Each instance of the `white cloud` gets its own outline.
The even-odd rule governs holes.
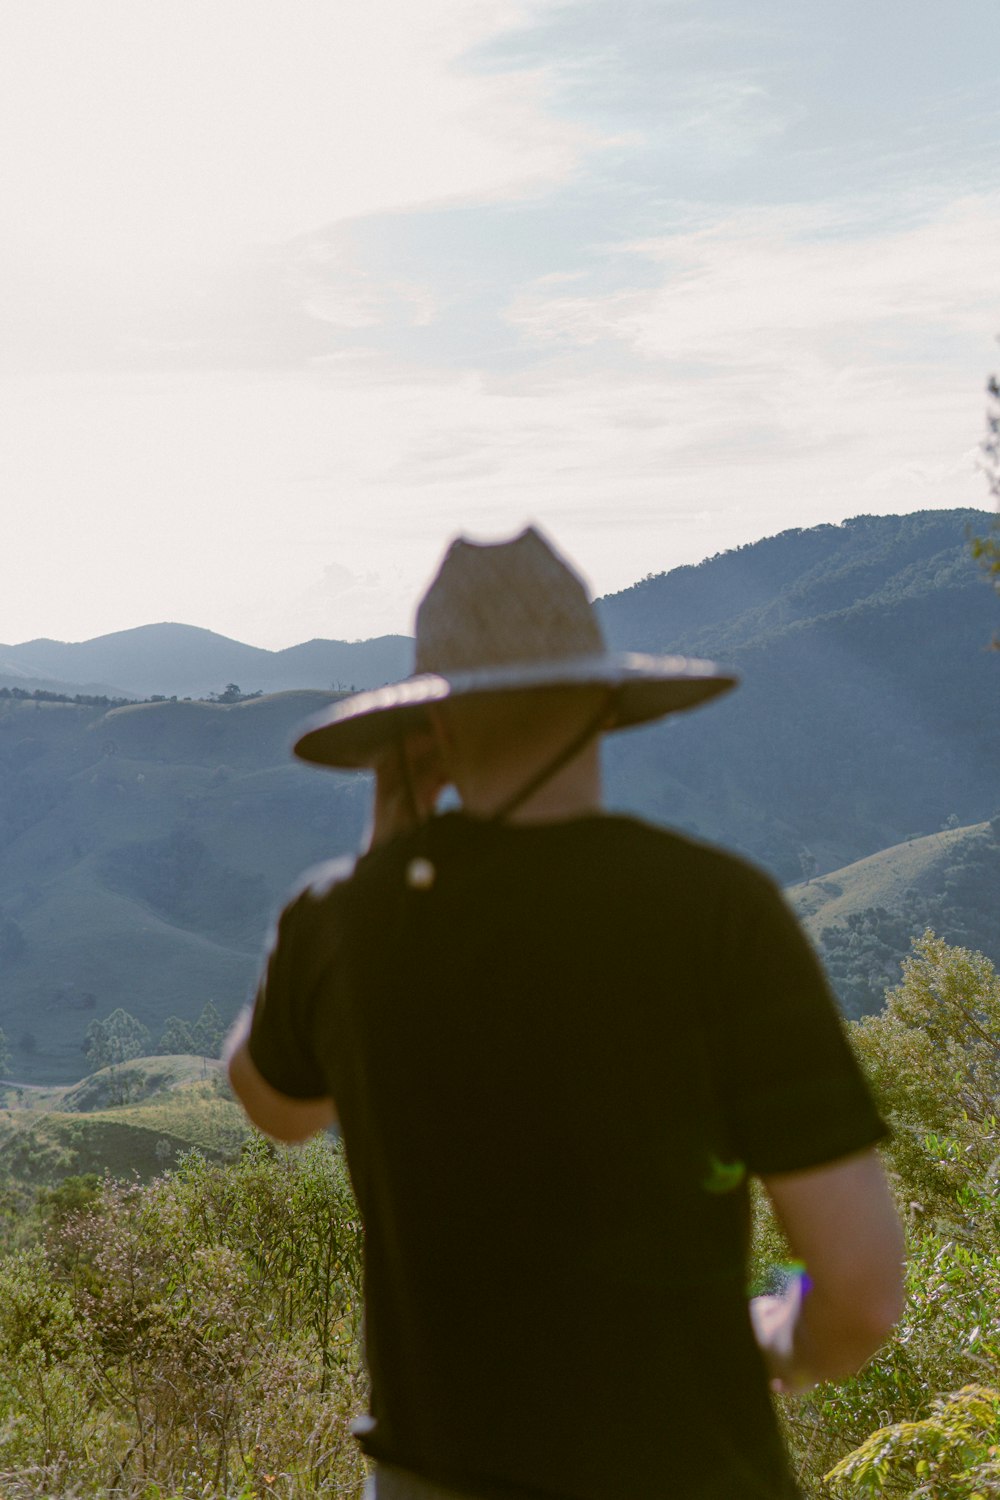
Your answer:
[[[986,155],[958,155],[950,182],[923,180],[928,140],[954,142],[983,132],[967,118],[946,138],[941,101],[924,136],[865,135],[893,114],[880,97],[842,101],[837,69],[811,48],[810,10],[788,4],[778,40],[733,0],[707,25],[693,6],[642,0],[617,8],[587,0],[370,0],[364,7],[310,0],[280,9],[262,0],[92,0],[86,7],[39,0],[8,10],[0,67],[0,137],[11,147],[0,263],[5,366],[37,373],[4,385],[0,454],[9,550],[20,559],[0,597],[0,640],[54,633],[71,639],[158,618],[181,618],[271,646],[318,634],[352,637],[409,628],[411,606],[451,532],[501,535],[534,518],[551,527],[602,591],[788,526],[834,520],[862,509],[986,503],[985,484],[971,470],[1000,305],[1000,200],[983,190]]]
[[[468,77],[455,65],[461,52],[530,9],[482,1],[428,0],[413,9],[392,0],[367,0],[363,8],[306,0],[280,9],[257,0],[152,0],[139,7],[126,0],[93,0],[86,6],[66,6],[59,0],[34,0],[32,5],[7,11],[0,69],[0,120],[22,149],[11,154],[6,190],[19,205],[18,219],[31,244],[58,256],[65,244],[77,262],[130,252],[175,252],[292,235],[334,219],[455,193],[501,192],[561,175],[574,161],[583,132],[546,115],[544,69],[496,77]]]
[[[832,362],[873,353],[891,359],[893,348],[908,355],[926,334],[982,332],[1000,301],[1000,197],[980,197],[949,204],[920,223],[896,230],[862,228],[840,233],[821,232],[836,217],[828,210],[750,210],[705,227],[618,249],[664,264],[662,283],[605,297],[550,296],[547,286],[521,296],[508,311],[509,319],[536,340],[587,345],[618,339],[646,358],[734,367],[785,366],[792,350],[809,348]]]
[[[244,274],[237,257],[335,222],[425,202],[466,199],[487,202],[539,191],[571,175],[596,136],[581,122],[558,118],[548,108],[551,74],[541,66],[498,74],[473,74],[460,65],[465,50],[545,8],[543,0],[424,0],[415,8],[395,0],[366,0],[364,7],[307,0],[282,8],[261,0],[96,0],[70,7],[59,0],[6,8],[0,60],[0,137],[4,142],[4,222],[0,219],[0,298],[7,330],[5,360],[35,362],[101,365],[165,343],[160,327],[179,308],[185,322],[214,316],[212,279]],[[355,326],[368,315],[348,300],[316,311]]]

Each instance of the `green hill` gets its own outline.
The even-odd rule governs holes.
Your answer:
[[[607,757],[612,801],[740,849],[766,864],[784,881],[797,879],[804,864],[828,871],[918,834],[933,833],[953,813],[962,825],[988,819],[1000,806],[996,769],[1000,739],[1000,654],[987,649],[997,626],[997,597],[968,551],[967,532],[989,522],[985,512],[934,511],[899,517],[858,517],[844,524],[794,531],[646,581],[601,603],[608,638],[620,648],[692,652],[728,662],[742,675],[741,689],[706,711],[611,741]]]
[[[0,1023],[14,1049],[13,1072],[25,1082],[74,1080],[86,1067],[81,1047],[88,1022],[120,1006],[141,1017],[156,1039],[169,1014],[193,1020],[212,999],[226,1020],[250,993],[271,917],[301,872],[332,852],[357,847],[368,805],[362,776],[325,777],[292,762],[288,749],[294,727],[335,695],[303,691],[226,706],[208,703],[154,703],[113,710],[77,704],[0,700]]]
[[[822,955],[845,1013],[854,1017],[879,1010],[885,988],[900,982],[900,960],[908,953],[911,940],[929,927],[949,944],[981,952],[1000,965],[1000,819],[968,826],[951,828],[889,848],[832,873],[791,887],[787,894]]]
[[[0,1181],[14,1184],[19,1192],[55,1186],[67,1176],[109,1172],[112,1176],[138,1176],[146,1181],[172,1166],[181,1154],[195,1148],[211,1161],[233,1160],[250,1131],[241,1109],[218,1088],[222,1065],[193,1058],[143,1058],[124,1065],[117,1074],[132,1081],[141,1097],[132,1104],[114,1108],[101,1105],[111,1070],[103,1070],[71,1090],[7,1090],[10,1107],[0,1109]]]
[[[934,835],[947,820],[981,824],[1000,808],[996,771],[1000,729],[1000,654],[986,649],[996,628],[997,600],[969,554],[965,533],[989,519],[981,512],[932,512],[795,531],[639,583],[599,604],[611,645],[634,649],[699,651],[733,663],[744,677],[740,690],[701,714],[681,715],[640,733],[611,736],[606,755],[608,802],[748,853],[787,883],[811,871],[836,870],[917,835]],[[0,688],[0,1023],[12,1048],[12,1075],[25,1083],[74,1082],[87,1066],[81,1047],[89,1023],[121,1007],[147,1024],[155,1047],[168,1016],[194,1021],[210,999],[226,1022],[252,990],[269,924],[302,871],[321,860],[358,848],[371,796],[365,775],[328,775],[292,762],[288,748],[298,725],[337,694],[317,687],[234,702],[163,701],[123,705],[37,699]],[[226,643],[179,626],[104,638],[84,660],[88,670],[152,650],[159,671],[170,639],[180,642],[180,671]],[[860,990],[858,922],[886,922],[859,916],[849,938],[831,938],[831,964],[850,1007],[869,1008],[875,989]],[[297,669],[321,682],[329,661],[320,641],[292,650]],[[69,647],[44,658],[53,670],[76,658]],[[971,913],[978,898],[971,882],[962,895]],[[952,940],[964,942],[953,901]],[[925,909],[911,901],[906,923]]]

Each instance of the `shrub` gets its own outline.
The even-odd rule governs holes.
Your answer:
[[[53,1208],[46,1245],[0,1262],[0,1484],[8,1500],[22,1495],[155,1496],[266,1494],[289,1500],[326,1493],[353,1494],[363,1480],[363,1464],[347,1428],[365,1397],[357,1337],[360,1305],[360,1229],[340,1153],[321,1140],[298,1152],[279,1151],[257,1136],[235,1166],[210,1168],[197,1154],[184,1158],[178,1171],[148,1185],[104,1182],[94,1200],[74,1209],[70,1191]]]

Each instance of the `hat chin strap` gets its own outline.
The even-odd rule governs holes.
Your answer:
[[[589,742],[609,724],[616,691],[612,689],[601,708],[553,759],[546,763],[519,789],[484,821],[495,824],[502,822],[527,801],[582,751]],[[406,885],[413,891],[426,892],[432,888],[436,879],[436,869],[429,859],[418,855],[409,861],[405,874]],[[414,825],[419,826],[423,821],[418,812],[412,779],[404,747],[401,741],[399,747],[401,776]]]
[[[599,710],[555,757],[533,774],[524,785],[505,801],[485,821],[496,823],[501,822],[522,806],[580,753],[594,737],[606,727],[610,717],[611,706],[616,695],[613,689]]]

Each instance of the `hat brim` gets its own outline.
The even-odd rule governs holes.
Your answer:
[[[606,653],[599,655],[547,662],[523,663],[448,675],[424,674],[342,699],[309,721],[293,747],[295,755],[308,763],[342,769],[370,768],[393,740],[426,723],[426,708],[452,699],[515,691],[553,689],[574,686],[604,686],[615,689],[610,731],[648,723],[671,713],[692,709],[733,688],[740,679],[709,661],[678,657],[656,657],[635,653]]]

